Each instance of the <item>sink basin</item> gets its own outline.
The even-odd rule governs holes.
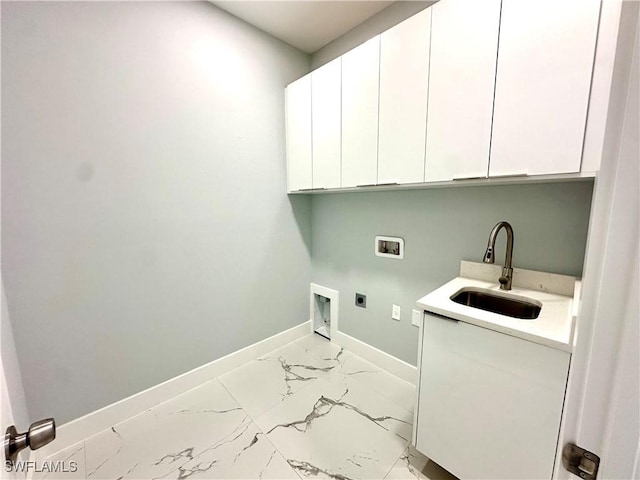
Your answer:
[[[541,309],[541,303],[533,299],[527,300],[500,295],[493,292],[476,288],[463,288],[449,298],[454,302],[463,305],[519,319],[532,320],[537,318]]]

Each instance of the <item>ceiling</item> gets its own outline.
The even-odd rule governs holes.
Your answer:
[[[345,33],[393,3],[393,1],[362,1],[358,0],[344,1],[298,1],[294,0],[284,1],[227,1],[209,0],[215,5],[279,39],[307,53],[314,53],[322,47]]]

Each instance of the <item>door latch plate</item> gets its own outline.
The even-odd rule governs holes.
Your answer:
[[[598,456],[572,443],[567,443],[563,449],[562,456],[563,465],[565,469],[585,480],[595,480],[597,476],[600,460]]]

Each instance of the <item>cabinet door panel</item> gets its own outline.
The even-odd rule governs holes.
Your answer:
[[[380,36],[376,37],[348,52],[342,58],[342,186],[346,187],[367,184],[375,184],[377,180],[377,146],[378,124],[379,62]]]
[[[427,456],[460,478],[494,479],[551,478],[554,461],[570,355],[564,352],[462,322],[458,322],[424,313],[422,357],[420,367],[416,447]]]
[[[466,0],[442,0],[433,6],[429,95],[426,149],[426,181],[443,181],[467,177],[487,177],[491,131],[500,12],[500,0],[487,0],[480,2],[470,2]]]
[[[489,176],[517,174],[545,174],[578,172],[580,168],[600,5],[599,0],[565,1],[545,0],[530,2],[515,0],[503,0],[496,82],[495,104]]]
[[[429,77],[429,54],[431,11],[430,7],[381,34],[380,67],[380,103],[379,126],[378,183],[407,183],[422,182],[424,178],[424,156],[427,108],[427,96]]]
[[[311,76],[307,75],[287,86],[286,91],[286,134],[288,191],[293,191],[312,188],[312,175],[311,110]]]
[[[341,186],[341,59],[339,58],[312,72],[312,106],[313,182],[313,188],[335,188]]]

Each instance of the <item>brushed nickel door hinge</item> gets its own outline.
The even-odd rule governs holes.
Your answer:
[[[593,453],[586,450],[571,443],[567,443],[563,449],[562,456],[563,465],[565,469],[585,480],[595,480],[597,476],[600,460],[598,456]]]

